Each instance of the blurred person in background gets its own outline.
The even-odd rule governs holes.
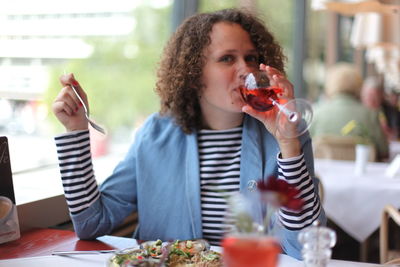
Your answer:
[[[354,120],[359,127],[366,130],[369,137],[370,141],[374,146],[377,153],[377,160],[381,161],[388,157],[388,142],[383,130],[379,122],[378,113],[364,106],[360,99],[360,95],[363,82],[362,77],[355,65],[349,63],[339,62],[332,66],[328,69],[325,81],[325,90],[326,98],[322,101],[316,104],[314,108],[314,117],[313,122],[310,128],[310,133],[312,137],[325,136],[325,135],[342,136],[342,130],[350,121]],[[357,135],[359,131],[352,131],[349,135]]]
[[[361,92],[361,100],[364,105],[369,108],[376,111],[380,111],[384,98],[384,90],[382,84],[382,83],[379,78],[379,77],[374,76],[370,76],[365,79],[364,79]]]
[[[385,93],[382,108],[384,114],[387,119],[388,128],[390,129],[390,140],[398,140],[400,137],[400,116],[399,97],[399,93],[393,90],[391,90],[387,93]]]
[[[369,76],[364,80],[361,93],[361,98],[362,102],[366,107],[371,109],[378,113],[380,122],[383,129],[389,141],[390,140],[396,140],[399,134],[400,120],[400,112],[398,106],[398,94],[392,91],[385,92],[382,81],[379,77],[373,76]]]

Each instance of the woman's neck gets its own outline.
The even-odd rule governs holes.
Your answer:
[[[206,114],[202,114],[202,129],[220,130],[224,130],[234,128],[239,126],[242,125],[244,114],[242,113],[230,113],[228,114],[225,113],[221,114],[212,114],[208,115]]]

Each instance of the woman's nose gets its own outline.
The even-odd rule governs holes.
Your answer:
[[[237,66],[236,64],[238,76],[240,79],[244,79],[249,73],[256,71],[256,67],[254,63],[252,62],[247,61],[245,58],[240,58],[237,62]]]
[[[246,65],[241,67],[240,67],[237,72],[238,76],[238,77],[240,80],[244,80],[246,76],[250,73],[254,71],[253,68],[250,67]]]

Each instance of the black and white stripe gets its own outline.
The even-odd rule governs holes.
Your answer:
[[[200,164],[201,203],[202,225],[203,237],[208,240],[211,245],[219,245],[226,231],[228,222],[227,217],[228,198],[234,193],[239,191],[240,175],[240,158],[241,150],[242,128],[238,127],[233,129],[220,131],[210,130],[201,130],[198,134],[198,140]]]
[[[228,226],[227,199],[239,190],[240,176],[241,134],[243,128],[236,128],[225,131],[217,131],[203,130],[199,132],[198,137],[200,164],[201,200],[203,235],[212,245],[218,245]],[[100,195],[93,171],[90,149],[89,131],[80,131],[55,137],[64,192],[71,214],[76,214],[87,208],[98,199]],[[298,188],[301,192],[298,197],[306,201],[302,211],[295,211],[284,208],[279,209],[279,217],[284,227],[290,230],[299,230],[311,224],[320,215],[321,207],[319,198],[315,191],[312,180],[306,167],[304,155],[289,159],[278,159],[279,178],[287,181]]]
[[[284,227],[290,230],[299,230],[311,224],[319,215],[321,210],[321,206],[319,198],[315,191],[313,182],[308,172],[303,154],[297,157],[289,159],[278,159],[279,166],[278,170],[279,174],[279,178],[285,180],[300,191],[298,198],[303,199],[304,205],[300,211],[294,211],[283,207],[279,209],[279,217]]]
[[[55,137],[59,162],[61,176],[66,200],[71,214],[76,214],[85,209],[98,199],[100,195],[94,174],[90,149],[90,145],[89,130],[85,131],[79,131],[62,135]]]

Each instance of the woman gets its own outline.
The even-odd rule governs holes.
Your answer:
[[[298,138],[286,139],[277,132],[274,119],[268,117],[267,113],[257,112],[243,102],[238,87],[244,75],[259,68],[267,73],[273,84],[283,87],[285,96],[293,98],[293,87],[283,74],[284,68],[282,49],[261,22],[251,14],[234,9],[228,9],[215,12],[195,15],[187,19],[176,31],[166,46],[159,68],[156,90],[161,99],[161,112],[151,116],[142,126],[125,158],[98,190],[94,179],[89,148],[88,126],[78,99],[71,90],[70,83],[77,87],[81,96],[87,101],[85,93],[71,74],[62,76],[61,81],[64,87],[54,102],[53,111],[66,128],[68,132],[56,138],[64,188],[75,229],[79,237],[85,239],[94,238],[108,233],[133,211],[138,211],[139,223],[135,238],[146,240],[160,239],[164,240],[205,238],[213,244],[218,244],[224,233],[224,220],[227,197],[238,191],[246,192],[254,181],[274,175],[286,180],[301,190],[299,197],[306,201],[301,211],[279,209],[279,227],[283,230],[282,247],[287,254],[300,258],[300,246],[297,240],[297,232],[317,219],[325,220],[313,180],[313,164],[311,141],[307,134]]]

